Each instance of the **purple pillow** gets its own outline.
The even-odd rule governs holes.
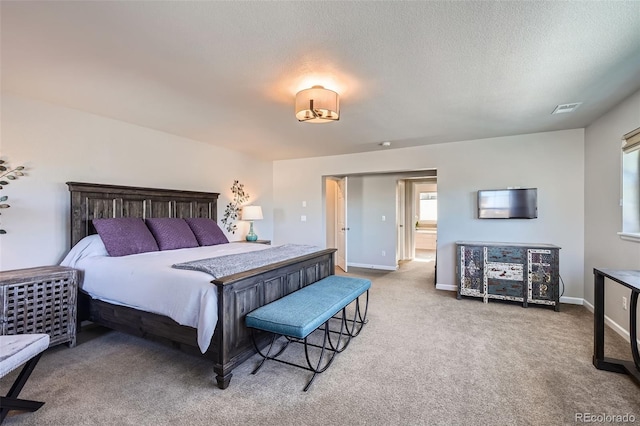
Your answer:
[[[183,218],[147,218],[146,223],[153,236],[157,242],[160,250],[168,250],[185,248],[198,247],[198,242],[194,234]]]
[[[141,218],[107,218],[105,219],[93,219],[93,224],[101,238],[110,256],[114,257],[160,250],[153,236]]]
[[[200,246],[206,246],[224,244],[230,242],[214,220],[207,218],[186,218],[185,220],[195,235]]]

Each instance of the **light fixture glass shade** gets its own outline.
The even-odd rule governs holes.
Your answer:
[[[254,220],[262,220],[263,216],[261,206],[256,206],[251,205],[242,207],[241,220],[253,221]]]
[[[335,121],[339,120],[339,97],[337,93],[322,86],[313,86],[312,88],[303,90],[296,94],[295,111],[297,119],[302,122],[321,123]]]

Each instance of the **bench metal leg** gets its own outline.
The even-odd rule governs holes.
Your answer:
[[[342,309],[342,313],[340,318],[333,317],[333,319],[340,319],[340,330],[336,331],[329,329],[329,336],[328,338],[331,349],[338,353],[343,352],[349,344],[352,336],[348,329],[346,314],[346,307]],[[330,333],[338,334],[337,342],[334,344]],[[342,345],[342,346],[339,345],[343,339],[343,335],[346,339]],[[329,320],[327,324],[327,328],[329,324]]]
[[[348,333],[351,337],[355,337],[359,334],[363,327],[368,321],[367,318],[369,299],[369,290],[367,290],[365,295],[366,299],[363,314],[360,304],[360,295],[355,301],[355,310],[353,315],[353,319],[345,319]],[[334,316],[333,319],[339,319],[338,317]],[[339,333],[336,331],[330,331],[333,333]]]
[[[287,336],[287,343],[282,346],[278,352],[273,355],[270,354],[275,342],[280,335],[272,334],[271,338],[271,342],[269,343],[269,347],[266,354],[263,354],[262,350],[258,346],[254,337],[254,329],[251,329],[252,341],[256,350],[259,355],[263,358],[259,365],[253,370],[251,374],[256,374],[262,366],[267,359],[274,359],[283,353],[288,346],[291,341]]]
[[[369,290],[366,290],[366,300],[362,309],[359,296],[355,300],[353,319],[347,318],[347,306],[326,321],[310,334],[302,339],[284,335],[286,342],[275,354],[271,354],[275,347],[275,342],[280,335],[272,334],[271,341],[265,354],[256,344],[256,329],[251,328],[252,340],[257,353],[263,358],[251,374],[256,374],[268,359],[310,371],[314,373],[303,390],[306,392],[314,381],[317,375],[327,370],[335,358],[336,354],[345,350],[352,338],[358,335],[367,321],[369,298]],[[278,358],[291,342],[304,344],[306,366]],[[319,331],[323,332],[322,344],[311,343],[308,337]],[[316,362],[312,362],[310,351],[311,347],[321,349]],[[331,329],[330,323],[333,319],[341,322],[339,331]]]
[[[313,382],[317,374],[325,371],[331,364],[337,352],[333,351],[327,363],[324,368],[320,369],[320,366],[324,357],[326,348],[327,341],[329,340],[329,335],[328,320],[325,324],[324,333],[323,343],[320,356],[319,355],[318,363],[314,369],[310,360],[308,348],[309,348],[308,341],[307,343],[308,336],[304,339],[305,351],[305,355],[309,369],[315,373],[313,375],[303,390],[305,392],[307,391]]]
[[[0,397],[0,404],[2,407],[3,414],[11,410],[16,410],[33,412],[37,410],[44,405],[44,402],[14,398],[4,397]]]
[[[29,360],[25,365],[6,396],[4,397],[0,397],[0,423],[2,423],[10,410],[19,410],[32,412],[37,410],[45,403],[36,401],[17,399],[18,396],[34,369],[42,354],[40,353]]]
[[[364,313],[362,313],[360,306],[360,296],[356,300],[356,313],[358,318],[357,322],[354,314],[354,320],[353,327],[350,334],[355,337],[359,334],[363,327],[368,321],[367,319],[369,299],[369,290],[367,290],[365,295],[366,299]],[[357,324],[358,326],[357,330],[354,332]]]
[[[313,372],[312,377],[306,385],[303,390],[307,391],[315,379],[316,375],[325,371],[332,363],[337,352],[330,342],[330,332],[327,321],[315,331],[323,331],[323,339],[322,346],[309,342],[309,335],[301,340],[292,337],[284,336],[287,340],[283,347],[279,349],[277,353],[271,355],[274,344],[279,335],[273,334],[272,339],[266,354],[260,350],[256,343],[254,331],[252,328],[252,339],[255,347],[259,355],[263,358],[260,363],[251,374],[256,374],[264,364],[267,359],[271,360]],[[288,346],[291,342],[304,344],[307,365],[298,364],[283,360],[278,358]],[[311,347],[319,348],[320,352],[317,363],[312,362],[311,355],[309,349]],[[342,336],[342,334],[338,339],[338,343]]]

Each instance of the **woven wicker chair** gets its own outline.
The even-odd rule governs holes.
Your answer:
[[[33,412],[39,409],[45,403],[43,402],[19,399],[17,398],[40,358],[43,351],[48,348],[50,338],[48,334],[24,334],[20,335],[0,335],[0,379],[23,364],[25,364],[23,368],[6,396],[0,396],[0,423],[2,423],[10,410],[17,410]]]

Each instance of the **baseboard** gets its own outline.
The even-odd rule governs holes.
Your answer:
[[[594,306],[589,302],[585,299],[583,302],[583,306],[584,306],[592,313],[594,313]]]
[[[560,299],[560,303],[572,304],[579,305],[583,305],[584,300],[581,298],[565,297],[561,297]],[[457,287],[456,285],[444,284],[437,283],[436,285],[436,289],[440,290],[451,291],[457,291]]]
[[[436,283],[436,289],[439,290],[453,291],[457,291],[457,287],[456,285],[444,284]]]
[[[630,333],[621,326],[606,315],[604,316],[605,324],[611,328],[618,334],[624,338],[626,342],[630,343]],[[594,306],[590,303],[584,299],[584,306],[592,313],[594,313]]]
[[[560,297],[560,303],[570,304],[579,305],[583,305],[584,303],[585,302],[583,298],[578,298],[570,297],[562,296],[564,297]]]
[[[395,271],[399,268],[397,266],[377,265],[368,264],[352,263],[348,263],[347,266],[350,267],[354,267],[370,269],[385,270],[391,271]]]

